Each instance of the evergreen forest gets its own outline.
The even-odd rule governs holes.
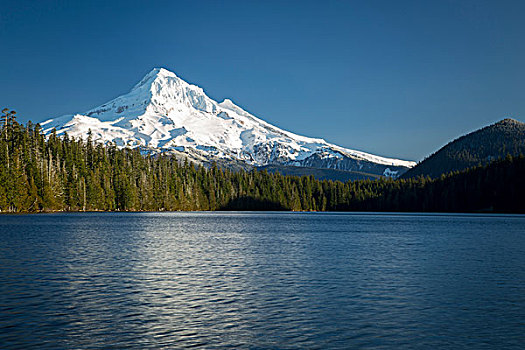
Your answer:
[[[73,139],[66,134],[58,137],[55,132],[45,137],[39,125],[29,122],[25,125],[17,123],[15,112],[4,110],[0,130],[0,211],[4,213],[68,211],[108,211],[249,210],[344,211],[509,212],[525,213],[525,158],[521,156],[499,159],[491,163],[444,175],[434,179],[423,177],[396,180],[388,179],[348,181],[315,180],[313,176],[285,176],[265,171],[233,171],[215,166],[208,168],[177,160],[165,154],[145,155],[138,149],[120,149],[115,146]]]

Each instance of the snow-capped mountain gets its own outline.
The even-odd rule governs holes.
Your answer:
[[[54,128],[59,135],[67,132],[70,137],[87,139],[90,133],[93,140],[101,142],[113,142],[120,147],[140,147],[145,150],[183,153],[195,160],[214,160],[241,161],[254,166],[264,166],[269,164],[303,166],[358,171],[389,176],[396,176],[414,166],[415,162],[386,158],[337,146],[320,139],[301,136],[278,128],[255,117],[227,99],[219,103],[208,97],[200,87],[188,83],[178,77],[174,73],[162,68],[155,68],[149,73],[128,93],[84,113],[53,118],[41,123],[45,133],[50,133]]]

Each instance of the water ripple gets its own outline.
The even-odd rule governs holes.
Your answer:
[[[402,348],[407,349],[437,348],[518,349],[525,343],[525,222],[524,216],[264,213],[93,213],[41,215],[0,216],[0,349],[115,348],[294,349]]]

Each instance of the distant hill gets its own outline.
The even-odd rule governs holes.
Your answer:
[[[291,166],[275,164],[257,167],[253,166],[241,161],[219,159],[218,161],[212,162],[200,157],[195,156],[191,153],[185,154],[181,152],[173,151],[166,153],[177,159],[182,163],[186,160],[191,161],[195,164],[199,164],[207,168],[211,168],[215,163],[219,168],[231,170],[235,172],[240,171],[265,170],[273,174],[278,173],[287,176],[308,176],[312,175],[316,180],[329,180],[342,182],[368,179],[373,180],[388,177],[381,175],[359,171],[347,171],[343,170],[300,166]]]
[[[354,171],[347,171],[335,169],[327,169],[308,167],[273,165],[269,165],[256,168],[259,170],[266,170],[270,173],[280,173],[281,175],[296,176],[306,176],[313,175],[316,180],[329,180],[345,182],[350,180],[350,181],[370,179],[379,179],[384,177],[376,174]]]
[[[458,171],[482,164],[486,164],[499,158],[503,158],[508,154],[515,156],[525,153],[525,123],[509,118],[478,130],[461,137],[451,142],[430,156],[402,175],[401,178],[408,178],[420,176],[429,176],[433,179],[450,172]]]

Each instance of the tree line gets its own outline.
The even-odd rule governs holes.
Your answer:
[[[25,126],[17,122],[13,112],[4,110],[0,127],[0,212],[88,211],[263,210],[326,211],[435,211],[470,212],[474,211],[525,212],[523,179],[525,174],[525,160],[523,156],[500,159],[488,165],[448,174],[432,180],[427,177],[394,180],[390,179],[350,181],[344,183],[339,181],[317,180],[312,176],[285,176],[264,171],[233,171],[215,166],[207,168],[186,161],[180,162],[166,154],[144,155],[139,149],[119,148],[94,142],[89,137],[87,141],[70,138],[66,133],[58,137],[55,131],[44,137],[41,126],[28,122]]]

